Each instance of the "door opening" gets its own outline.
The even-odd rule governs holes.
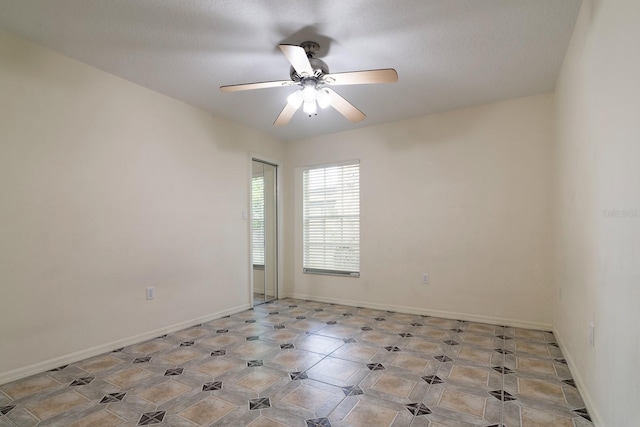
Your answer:
[[[253,270],[252,297],[254,306],[266,302],[277,299],[278,278],[277,263],[277,165],[272,164],[258,159],[252,159],[251,193],[251,234],[252,244],[251,265]]]

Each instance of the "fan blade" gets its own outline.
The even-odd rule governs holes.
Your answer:
[[[356,123],[361,121],[367,116],[359,110],[349,102],[330,88],[324,88],[328,93],[330,97],[330,105],[334,108],[344,116],[351,121]]]
[[[273,124],[275,126],[283,126],[287,124],[293,116],[299,107],[294,107],[291,103],[287,102],[287,103]]]
[[[305,49],[297,45],[293,45],[281,44],[279,46],[282,51],[297,73],[301,76],[309,76],[313,75],[313,69],[306,54]]]
[[[220,89],[221,92],[231,92],[249,90],[278,87],[289,86],[297,84],[289,79],[284,81],[275,81],[261,82],[242,84],[221,86]]]
[[[398,82],[398,76],[395,69],[379,69],[377,70],[360,71],[328,74],[324,76],[324,82],[331,85],[347,85],[366,84],[389,83]]]

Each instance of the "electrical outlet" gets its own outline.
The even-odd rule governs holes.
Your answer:
[[[425,284],[429,284],[429,274],[427,273],[423,273],[422,278],[422,283]]]
[[[595,325],[592,321],[589,326],[589,343],[592,348],[596,347],[595,346]]]
[[[155,287],[147,287],[146,290],[146,298],[147,300],[151,300],[155,298]]]

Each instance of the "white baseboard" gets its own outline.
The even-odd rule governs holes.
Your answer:
[[[65,365],[69,364],[108,352],[120,348],[146,341],[162,335],[172,333],[201,323],[205,323],[222,317],[250,309],[250,304],[243,304],[233,308],[175,324],[126,338],[64,355],[6,372],[0,373],[0,385],[53,369]]]
[[[573,361],[571,354],[566,347],[560,333],[554,328],[553,332],[556,338],[558,344],[567,363],[579,392],[584,402],[593,424],[596,427],[600,427],[604,426],[601,418],[580,374]]]
[[[358,307],[362,307],[380,310],[391,311],[410,314],[425,315],[450,319],[454,319],[482,323],[508,326],[522,328],[548,331],[552,331],[552,325],[550,324],[487,316],[436,310],[374,303],[363,301],[346,300],[293,293],[286,293],[283,297],[344,305]]]

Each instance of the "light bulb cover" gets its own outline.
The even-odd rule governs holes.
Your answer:
[[[315,100],[311,102],[309,102],[305,100],[303,104],[303,109],[304,113],[308,114],[309,116],[317,114],[317,108]]]
[[[324,109],[331,105],[331,98],[329,93],[326,89],[322,88],[317,90],[316,98],[317,100],[318,106],[320,106],[320,108]]]
[[[310,81],[303,83],[302,94],[303,98],[305,102],[315,102],[316,100],[316,90],[315,83],[311,81]]]
[[[301,91],[302,90],[297,90],[289,95],[287,98],[287,103],[297,109],[302,105],[303,101],[303,95]]]

